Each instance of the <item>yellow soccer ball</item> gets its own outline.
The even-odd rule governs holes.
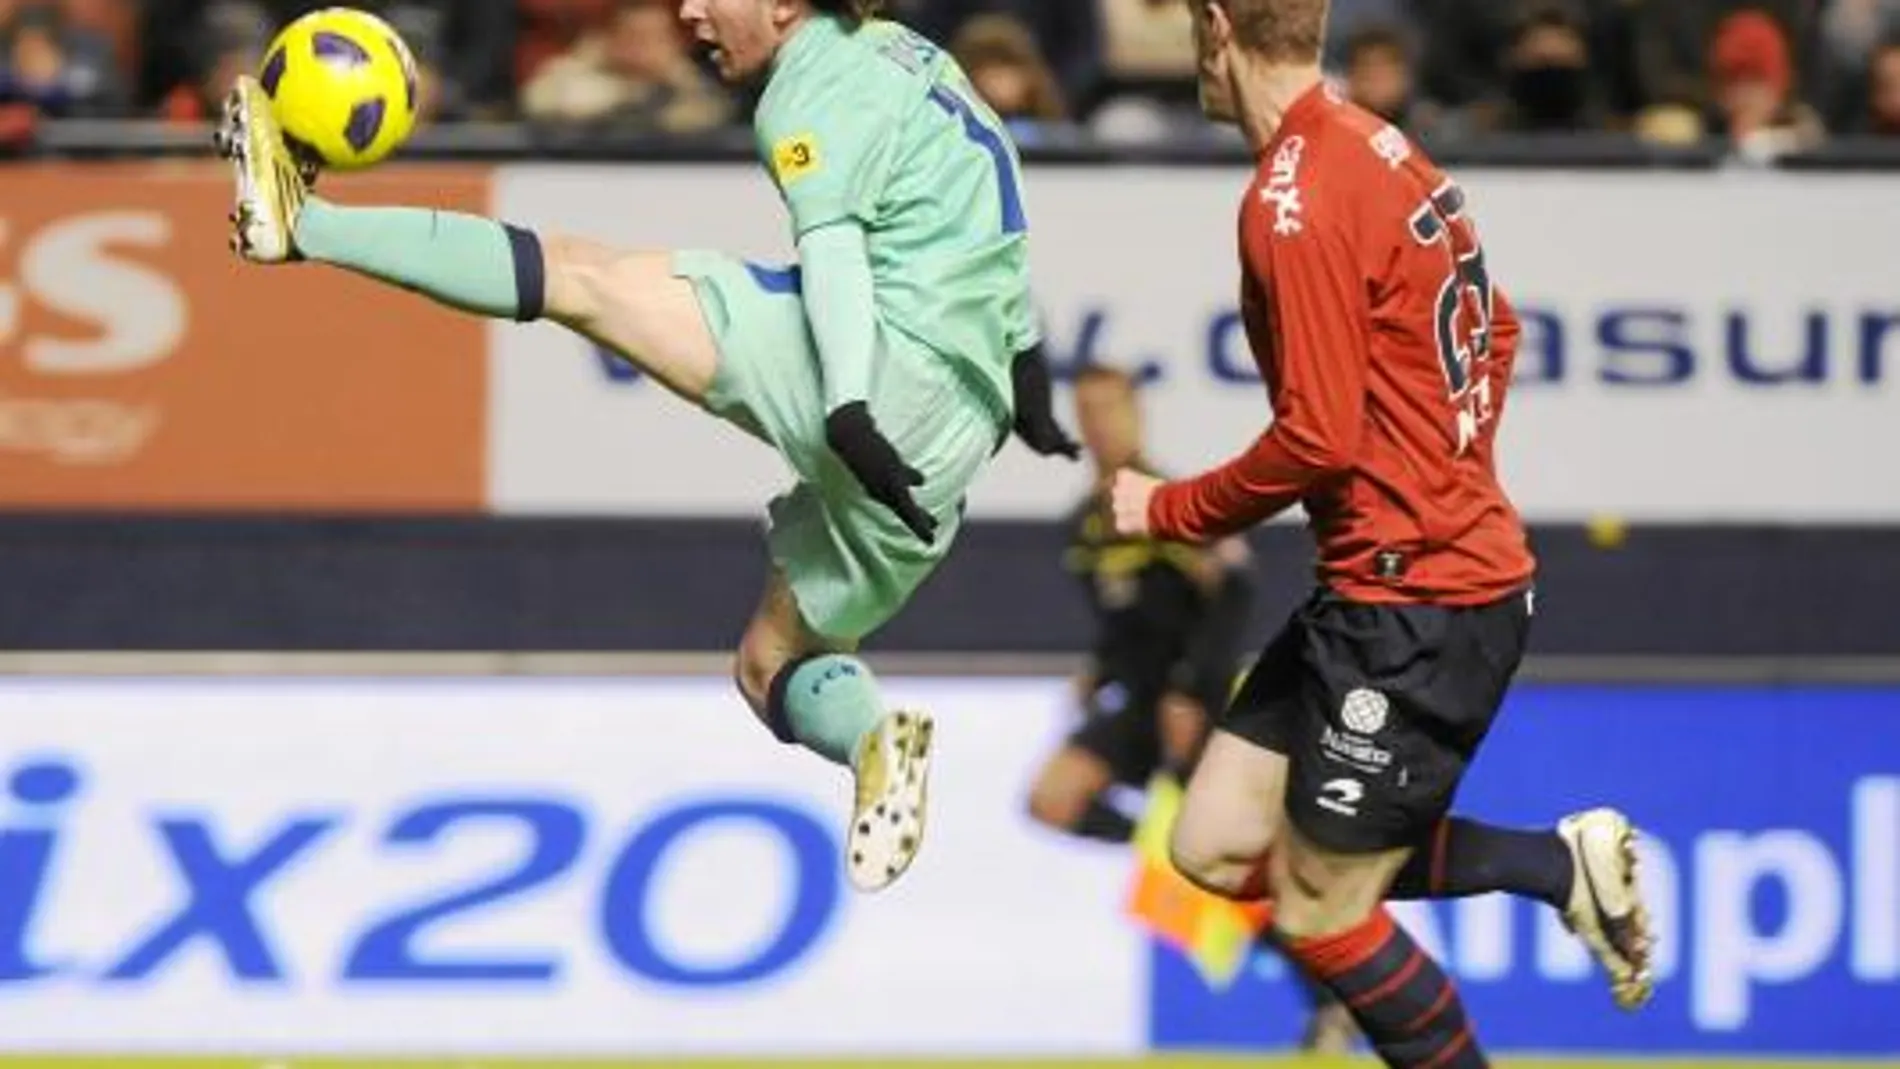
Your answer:
[[[381,18],[353,8],[335,7],[314,11],[285,26],[268,48],[257,80],[271,100],[275,117],[291,145],[315,156],[326,168],[343,171],[364,169],[385,159],[409,137],[415,127],[418,99],[417,69],[412,54],[400,35]]]

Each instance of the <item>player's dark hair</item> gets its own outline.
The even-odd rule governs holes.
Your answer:
[[[856,22],[861,22],[875,17],[882,11],[884,4],[883,0],[812,0],[812,7],[819,11],[841,16]]]
[[[1321,55],[1330,0],[1215,0],[1229,13],[1237,43],[1243,48],[1273,62],[1296,63],[1317,63]]]

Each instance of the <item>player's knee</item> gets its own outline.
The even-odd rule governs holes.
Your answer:
[[[1210,893],[1233,899],[1252,900],[1266,896],[1267,888],[1262,872],[1262,858],[1266,856],[1266,848],[1256,851],[1244,850],[1183,819],[1177,821],[1170,835],[1169,852],[1171,864],[1185,879]]]
[[[774,677],[778,666],[766,655],[760,644],[748,635],[741,643],[735,654],[733,665],[733,678],[737,688],[753,711],[762,717],[766,716]]]
[[[1230,867],[1221,856],[1195,837],[1184,835],[1178,825],[1171,833],[1169,843],[1170,863],[1180,875],[1198,886],[1216,893],[1232,893],[1229,889],[1220,886],[1224,870]],[[1239,890],[1237,886],[1230,890]]]
[[[1366,921],[1380,904],[1382,890],[1377,865],[1317,855],[1307,850],[1292,849],[1273,873],[1276,904],[1275,927],[1292,938],[1316,938],[1350,931]]]

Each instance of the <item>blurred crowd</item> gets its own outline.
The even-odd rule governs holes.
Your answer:
[[[1839,135],[1900,136],[1900,0],[1335,0],[1327,50],[1327,67],[1353,97],[1427,139],[1506,134],[1621,132],[1668,145],[1718,140],[1745,156],[1770,156]],[[684,33],[669,0],[356,0],[388,18],[412,44],[424,69],[424,106],[431,120],[509,119],[592,128],[625,136],[687,134],[745,121],[745,92],[718,85]],[[1192,44],[1184,0],[894,0],[892,13],[952,50],[1024,144],[1055,141],[1085,133],[1123,143],[1209,135],[1194,111]],[[144,117],[193,122],[208,115],[235,73],[254,67],[276,27],[323,0],[0,0],[0,139],[42,117]]]

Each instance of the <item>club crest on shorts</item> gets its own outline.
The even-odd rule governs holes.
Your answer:
[[[1376,734],[1386,723],[1389,706],[1388,699],[1381,692],[1366,688],[1355,688],[1345,696],[1341,709],[1341,720],[1348,730],[1364,735]]]

